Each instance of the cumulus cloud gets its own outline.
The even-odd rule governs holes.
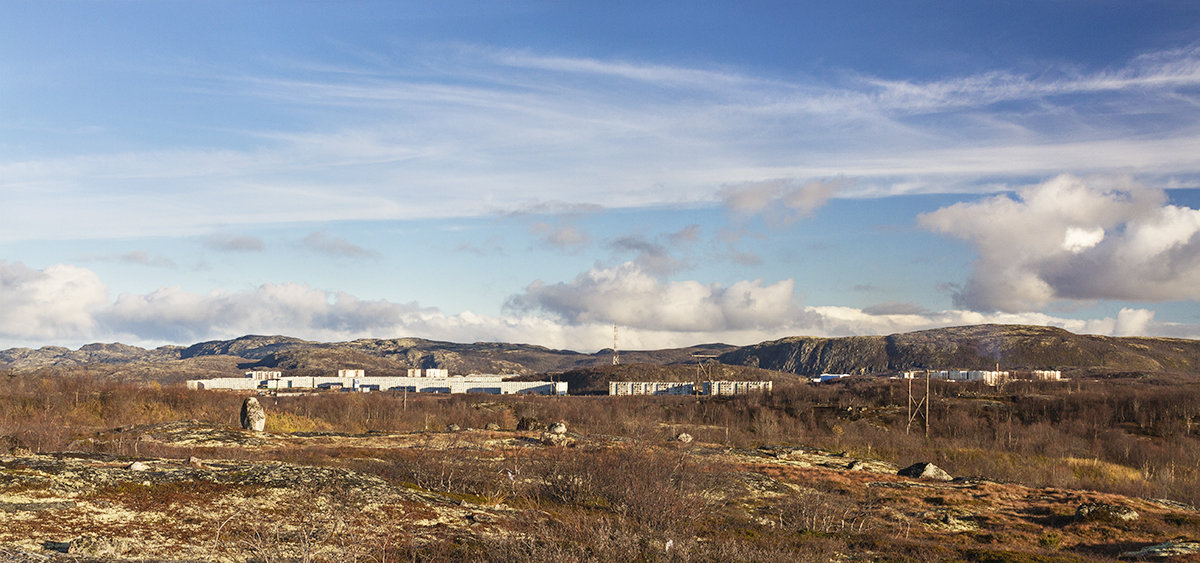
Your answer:
[[[305,237],[302,242],[303,246],[312,251],[330,256],[341,258],[377,258],[379,254],[354,244],[342,237],[331,235],[324,231],[314,231]]]
[[[971,242],[979,255],[970,278],[954,293],[955,305],[976,310],[1025,311],[1039,309],[1058,300],[1110,300],[1158,301],[1200,298],[1200,210],[1168,204],[1164,191],[1132,185],[1126,181],[1085,180],[1071,175],[1063,175],[1021,190],[1014,195],[999,195],[979,202],[960,203],[919,216],[918,222],[923,228]]]
[[[862,309],[863,313],[874,316],[883,315],[920,315],[925,313],[926,309],[918,305],[910,303],[890,302],[886,302],[866,307]]]
[[[686,281],[664,281],[643,272],[633,262],[606,269],[594,269],[564,283],[535,282],[508,301],[508,314],[498,316],[463,312],[451,314],[415,303],[360,299],[347,293],[326,291],[295,283],[267,284],[240,291],[218,290],[200,294],[171,286],[143,294],[125,293],[110,301],[106,285],[90,270],[70,265],[54,265],[38,271],[18,263],[0,263],[0,342],[34,345],[71,342],[120,341],[144,345],[168,342],[181,344],[252,334],[282,334],[324,341],[411,336],[461,342],[488,341],[522,342],[585,351],[611,346],[612,323],[621,324],[622,348],[645,349],[687,346],[705,342],[748,344],[795,335],[830,336],[886,334],[948,326],[990,323],[1050,325],[1089,334],[1200,337],[1200,326],[1156,321],[1152,310],[1124,308],[1114,317],[1070,320],[1041,313],[984,313],[967,310],[926,311],[892,303],[865,309],[830,306],[804,306],[796,300],[792,279],[768,284],[756,279],[725,285]]]
[[[644,271],[636,263],[627,262],[612,268],[597,268],[581,274],[571,281],[549,284],[539,281],[529,285],[523,293],[511,297],[507,303],[508,309],[525,313],[539,311],[553,314],[573,324],[610,323],[653,329],[683,331],[733,330],[778,325],[800,314],[794,295],[794,282],[790,279],[766,285],[761,280],[740,281],[725,287],[720,284],[705,284],[695,281],[664,282]]]
[[[96,274],[84,268],[63,264],[50,266],[42,270],[31,269],[22,263],[0,262],[0,335],[24,339],[54,339],[84,337],[93,333],[97,325],[92,313],[108,304],[108,289]]]

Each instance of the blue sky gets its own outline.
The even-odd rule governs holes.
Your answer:
[[[269,333],[325,340],[411,336],[459,341],[500,340],[590,351],[612,345],[612,325],[620,326],[622,348],[656,348],[719,341],[740,345],[793,335],[880,334],[985,321],[1046,324],[1094,334],[1200,336],[1200,7],[1191,2],[820,2],[656,3],[143,2],[0,2],[0,346],[78,345],[99,340],[151,345]]]

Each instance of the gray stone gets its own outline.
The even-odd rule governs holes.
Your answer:
[[[683,443],[690,443],[693,441],[693,437],[687,433],[679,433],[675,438],[676,441]]]
[[[490,422],[485,425],[485,429],[491,431],[496,431],[501,429],[499,424],[498,424],[494,422]]]
[[[151,468],[147,464],[139,461],[134,461],[125,468],[131,471],[147,471]]]
[[[484,523],[484,524],[497,522],[497,518],[494,516],[486,513],[480,512],[470,513],[469,517],[473,522],[478,523]]]
[[[548,431],[553,434],[561,435],[566,434],[567,430],[567,425],[563,422],[554,422],[549,426]]]
[[[461,430],[461,428],[458,424],[451,423],[446,426],[446,431],[449,432],[457,432]]]
[[[544,432],[541,437],[541,440],[544,445],[553,446],[566,446],[573,443],[573,439],[563,434],[557,434],[549,432]]]
[[[1123,506],[1099,502],[1081,504],[1077,509],[1075,517],[1077,521],[1089,522],[1126,523],[1138,520],[1139,514],[1133,509]]]
[[[1121,553],[1120,559],[1137,560],[1160,560],[1196,554],[1200,554],[1200,542],[1184,540],[1172,540],[1164,543],[1148,546],[1139,550]]]
[[[945,481],[949,481],[954,478],[942,469],[931,463],[925,462],[919,462],[899,470],[897,474],[901,476],[913,478]]]
[[[242,428],[256,432],[262,432],[265,427],[266,414],[264,409],[255,397],[247,397],[243,402],[241,409],[241,414],[240,418]]]
[[[21,512],[38,512],[43,511],[66,510],[72,509],[76,507],[75,501],[50,501],[48,502],[20,502],[14,503],[4,502],[0,502],[0,512],[10,513]]]

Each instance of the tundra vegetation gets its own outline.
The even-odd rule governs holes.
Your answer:
[[[920,422],[907,425],[908,382],[866,377],[821,385],[777,383],[773,394],[736,397],[566,397],[325,393],[259,398],[268,414],[264,433],[242,431],[237,418],[244,395],[98,379],[68,372],[51,377],[26,374],[7,377],[0,399],[0,432],[7,455],[0,456],[0,544],[13,553],[67,551],[112,559],[401,560],[905,560],[1054,561],[1109,559],[1154,544],[1200,538],[1200,379],[1165,375],[1056,382],[1013,381],[999,389],[973,384],[934,382],[928,438]],[[1091,521],[1075,517],[1084,503],[1109,503],[1137,511],[1135,521]],[[934,483],[895,476],[896,468],[930,461],[960,480]],[[567,423],[567,445],[546,445],[538,430],[517,430],[520,420]],[[148,463],[151,470],[127,477],[133,461]]]

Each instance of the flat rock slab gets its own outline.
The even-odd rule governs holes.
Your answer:
[[[21,512],[34,512],[72,509],[76,507],[76,503],[72,501],[51,501],[47,502],[0,502],[0,512],[12,513]]]
[[[1122,553],[1119,559],[1128,560],[1162,560],[1196,554],[1200,554],[1200,542],[1194,541],[1169,541],[1164,543],[1148,546],[1139,550]]]

